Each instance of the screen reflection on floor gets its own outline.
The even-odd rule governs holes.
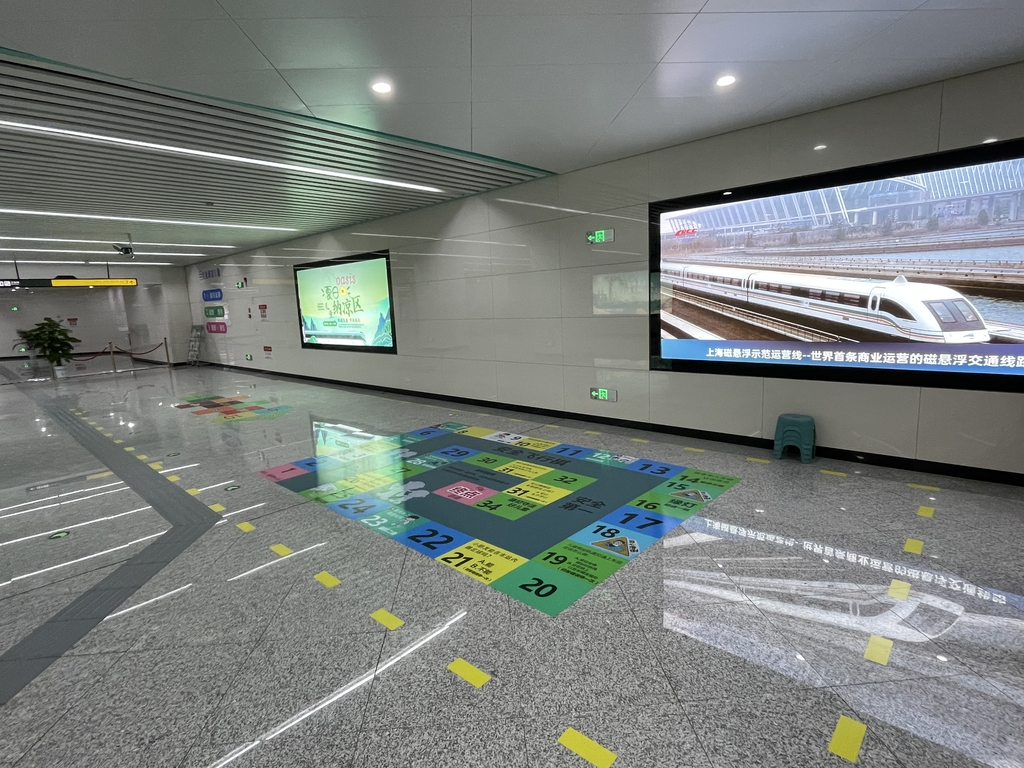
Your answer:
[[[1024,764],[1024,745],[1006,736],[1002,724],[1024,721],[1024,623],[1021,619],[1024,597],[975,584],[951,574],[814,542],[751,529],[701,517],[692,517],[679,530],[679,535],[666,539],[664,627],[781,674],[807,686],[831,685],[856,710],[986,764],[1007,768]],[[893,641],[883,667],[864,657],[871,636]],[[764,622],[743,607],[757,608]]]

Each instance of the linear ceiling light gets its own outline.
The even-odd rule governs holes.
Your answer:
[[[65,136],[85,140],[114,144],[237,163],[299,172],[314,175],[358,181],[375,184],[435,193],[442,193],[438,188],[382,178],[358,175],[337,171],[212,152],[141,141],[39,125],[0,120],[0,126],[13,130]]]
[[[81,254],[110,255],[110,252],[105,250],[83,250],[61,249],[31,248],[10,248],[0,247],[0,252],[31,253],[56,253]],[[134,255],[153,256],[160,256],[167,257],[172,256],[195,257],[204,257],[208,254],[194,253],[180,253],[146,252],[134,251]]]
[[[102,215],[80,214],[57,212],[34,211],[15,209],[0,208],[0,213],[15,215],[29,215],[93,220],[125,221],[130,222],[210,227],[222,227],[226,228],[292,232],[299,231],[294,228],[203,222],[168,220]]]
[[[67,239],[55,238],[24,237],[0,236],[0,240],[11,241],[38,242],[76,243],[93,244],[102,244],[109,245],[111,241],[103,240]],[[224,245],[168,243],[142,242],[135,241],[133,245],[185,248],[231,249],[237,247],[232,245]]]
[[[75,264],[82,265],[86,263],[85,261],[66,260],[62,261],[42,260],[30,259],[32,260],[21,260],[20,263],[24,264]],[[0,263],[19,263],[17,260],[0,260]]]

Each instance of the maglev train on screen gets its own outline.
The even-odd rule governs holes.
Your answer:
[[[902,274],[890,281],[783,272],[662,262],[662,280],[692,293],[712,296],[729,303],[746,306],[755,305],[780,312],[812,318],[832,324],[911,341],[955,344],[989,342],[990,335],[980,314],[963,295],[947,287],[925,283],[911,283]]]

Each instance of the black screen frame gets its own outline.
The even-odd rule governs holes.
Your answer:
[[[794,193],[979,164],[1024,158],[1024,138],[1022,138],[812,174],[652,202],[648,205],[650,295],[649,338],[650,370],[802,380],[811,380],[1006,392],[1024,392],[1024,375],[891,370],[874,368],[846,368],[803,364],[743,363],[720,361],[667,359],[661,357],[661,256],[660,217],[661,213]]]
[[[398,354],[397,328],[391,267],[390,252],[387,248],[382,250],[349,256],[345,256],[319,261],[293,265],[293,272],[296,300],[296,307],[299,319],[300,346],[305,349],[384,354]],[[388,294],[393,343],[391,347],[382,347],[351,345],[323,345],[306,343],[302,328],[302,314],[298,283],[298,272],[306,270],[381,259],[385,261]]]

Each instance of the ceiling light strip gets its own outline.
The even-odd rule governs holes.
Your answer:
[[[16,209],[0,208],[0,213],[12,215],[22,215],[95,220],[120,221],[144,223],[227,228],[272,231],[295,232],[294,228],[202,222],[143,218],[59,212],[35,211]]]
[[[26,237],[0,236],[0,241],[75,243],[82,244],[109,244],[108,240],[88,240],[41,237]],[[135,241],[133,245],[142,246],[150,246],[180,248],[229,249],[237,247],[232,245],[188,244],[143,242]],[[168,255],[193,255],[191,254],[165,254]],[[165,255],[163,254],[152,254],[156,255]]]
[[[427,192],[442,193],[439,188],[386,179],[359,175],[325,169],[290,164],[207,151],[108,136],[46,126],[36,125],[0,119],[0,126],[12,130],[42,133],[145,149],[202,158],[277,169],[333,178],[337,178]]]

